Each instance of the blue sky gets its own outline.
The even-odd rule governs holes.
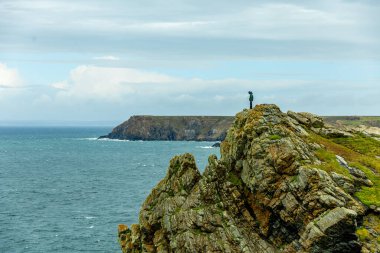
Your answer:
[[[0,0],[0,104],[0,122],[68,122],[86,124],[103,121],[114,125],[135,114],[172,115],[233,115],[247,106],[247,91],[253,89],[257,103],[276,103],[284,110],[307,111],[322,115],[380,115],[380,3],[374,0],[352,1],[348,0],[290,1],[271,0],[265,1],[214,1],[210,3],[196,0],[178,1],[161,1],[33,0]]]

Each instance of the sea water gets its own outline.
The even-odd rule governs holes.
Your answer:
[[[202,172],[207,163],[207,157],[211,154],[219,155],[219,148],[211,148],[212,142],[125,141],[97,140],[97,137],[110,132],[111,128],[101,127],[44,127],[40,128],[0,127],[0,252],[121,252],[117,240],[117,225],[121,223],[130,224],[138,222],[138,213],[142,203],[155,185],[165,176],[169,161],[174,155],[190,152],[195,155],[198,167]]]

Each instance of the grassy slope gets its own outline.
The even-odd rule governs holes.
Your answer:
[[[335,155],[340,155],[348,162],[350,166],[355,167],[362,170],[373,183],[372,187],[363,186],[355,195],[361,202],[368,206],[374,205],[380,207],[380,141],[362,134],[358,134],[352,137],[346,138],[325,138],[310,131],[310,140],[319,144],[324,147],[316,151],[316,155],[323,163],[317,167],[330,173],[333,171],[348,177],[352,178],[348,170],[340,165],[337,160]],[[364,248],[370,252],[379,252],[380,236],[380,218],[377,214],[371,213],[363,217],[363,222],[360,227],[357,227],[356,233]],[[380,117],[359,117],[355,118],[333,117],[324,117],[325,121],[331,124],[336,125],[355,126],[362,125],[380,127]]]
[[[356,135],[356,136],[348,138],[336,138],[332,139],[334,142],[342,145],[358,152],[359,153],[373,157],[380,156],[380,148],[379,141],[364,135],[360,134]]]
[[[335,154],[341,156],[352,166],[361,169],[374,184],[372,187],[363,187],[355,194],[366,206],[373,205],[380,206],[380,159],[376,158],[376,155],[380,155],[378,152],[380,151],[380,142],[364,136],[359,136],[351,138],[340,138],[328,139],[312,133],[310,136],[311,140],[323,145],[326,148],[318,150],[316,154],[324,163],[321,168],[329,172],[334,171],[344,175],[350,177],[349,173],[341,166],[338,163],[335,158]]]

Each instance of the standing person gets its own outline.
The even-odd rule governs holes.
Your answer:
[[[250,94],[249,97],[250,105],[250,109],[252,109],[252,103],[254,99],[254,97],[252,91],[247,92]]]

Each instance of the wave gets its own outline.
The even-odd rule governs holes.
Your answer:
[[[89,138],[78,138],[81,140],[89,140],[94,141],[92,140],[96,140],[99,138],[93,137]]]
[[[96,140],[100,141],[104,141],[119,142],[128,142],[131,140],[127,140],[115,139],[106,138],[103,138],[99,139]]]
[[[78,140],[96,141],[104,141],[119,142],[128,142],[131,140],[122,140],[118,139],[102,138],[101,139],[94,137],[90,137],[88,138],[78,138]]]
[[[215,147],[209,146],[197,146],[197,148],[207,149],[211,149]]]

